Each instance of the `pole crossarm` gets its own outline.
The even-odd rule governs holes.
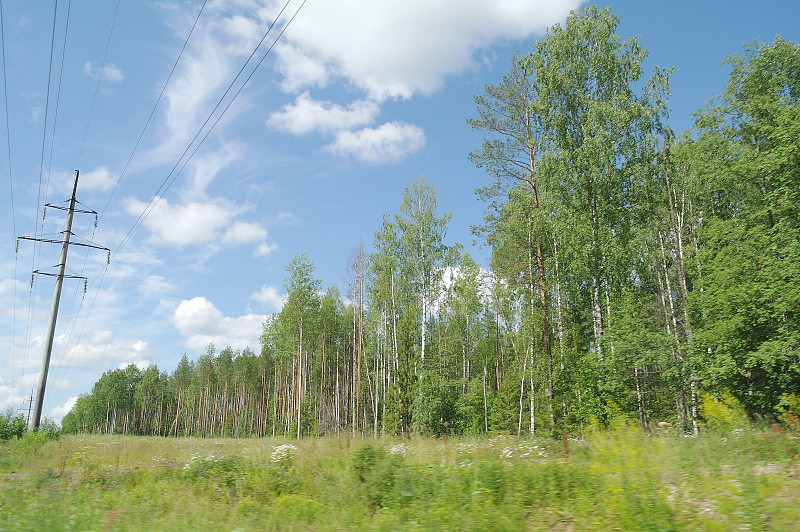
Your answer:
[[[17,239],[24,240],[37,241],[45,243],[54,243],[63,244],[63,240],[58,240],[38,238],[26,236],[22,236]],[[88,244],[70,241],[68,245],[75,246],[80,246],[109,251],[111,250],[108,248],[92,244]],[[73,236],[75,234],[70,232]]]
[[[61,210],[68,211],[70,210],[69,207],[66,207],[55,204],[51,204],[49,203],[44,206],[46,207],[53,208]],[[93,214],[97,215],[98,213],[96,211],[90,210],[72,209],[73,212],[80,213]]]
[[[71,279],[82,279],[87,280],[87,277],[67,274],[52,273],[39,270],[34,270],[33,273],[36,274],[49,276],[54,277],[66,278]],[[56,265],[59,266],[61,265]]]

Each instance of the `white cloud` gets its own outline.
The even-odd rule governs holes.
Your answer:
[[[142,372],[151,366],[154,365],[152,361],[148,360],[136,360],[130,362],[120,363],[116,369],[124,369],[131,365],[133,365]]]
[[[101,79],[105,81],[116,83],[123,81],[124,77],[122,71],[113,63],[108,63],[103,67],[95,67],[88,61],[84,63],[83,72],[88,76],[94,79]]]
[[[235,318],[227,317],[209,301],[205,298],[200,296],[181,301],[175,310],[173,316],[173,322],[177,330],[183,335],[187,337],[186,347],[195,351],[202,352],[208,344],[212,343],[219,349],[229,347],[240,350],[246,347],[257,348],[259,344],[259,340],[266,315],[249,314]]]
[[[327,135],[347,130],[329,146],[331,154],[353,155],[368,162],[397,161],[420,147],[421,134],[405,129],[404,142],[385,138],[375,145],[378,136],[399,132],[397,125],[351,131],[372,124],[378,115],[380,101],[435,93],[449,77],[478,67],[487,57],[481,52],[498,41],[525,38],[564,18],[570,10],[578,7],[583,0],[409,0],[402,2],[377,2],[373,0],[341,0],[337,2],[320,2],[304,7],[272,52],[273,67],[280,79],[281,88],[290,93],[301,93],[294,102],[270,116],[268,123],[273,128],[299,135],[317,131]],[[227,0],[211,3],[195,29],[176,72],[165,92],[165,121],[168,132],[152,160],[169,160],[171,152],[180,152],[211,111],[227,85],[274,20],[283,3],[272,0]],[[315,101],[304,90],[329,87],[334,81],[365,96],[346,105]],[[175,12],[176,3],[162,6],[181,43],[193,21],[195,7]],[[280,29],[294,10],[293,4],[277,23]],[[371,149],[363,149],[364,143],[372,143]]]
[[[251,294],[250,298],[256,301],[269,305],[279,311],[281,310],[285,302],[285,296],[283,296],[276,287],[264,285],[258,292]]]
[[[419,150],[425,145],[426,139],[422,129],[411,124],[395,122],[388,122],[376,128],[366,128],[356,131],[343,131],[338,134],[333,142],[324,148],[328,151],[341,156],[352,156],[359,160],[372,164],[379,164],[394,163]]]
[[[183,196],[185,200],[195,199],[200,200],[205,198],[206,189],[220,173],[225,168],[243,158],[245,153],[245,148],[240,142],[226,142],[218,149],[206,150],[192,158],[191,165],[194,171],[189,185]]]
[[[329,75],[323,59],[312,56],[312,52],[302,50],[299,46],[287,46],[280,43],[275,49],[277,60],[276,69],[284,76],[281,85],[282,89],[287,92],[294,92],[305,87],[314,87],[323,88],[329,83]]]
[[[62,406],[55,407],[51,410],[48,417],[52,418],[59,424],[63,418],[66,414],[70,412],[77,402],[78,396],[71,396]]]
[[[210,2],[194,30],[176,71],[165,91],[165,122],[169,131],[164,148],[166,153],[176,149],[182,150],[208,116],[262,36],[268,24],[267,13],[263,1],[232,1]],[[190,5],[188,10],[175,11],[176,4],[160,4],[166,12],[165,20],[174,27],[178,42],[182,43],[194,21],[196,6]]]
[[[277,247],[267,242],[268,234],[267,229],[255,222],[235,221],[232,216],[243,209],[234,205],[223,205],[221,200],[214,202],[191,202],[184,204],[171,204],[165,198],[161,198],[144,219],[143,224],[151,233],[151,241],[160,244],[183,246],[188,245],[238,245],[252,243],[256,244],[255,256],[267,256]],[[128,198],[124,203],[128,213],[138,217],[147,208],[147,204],[134,198]]]
[[[111,172],[107,166],[99,166],[90,171],[82,171],[79,175],[79,194],[88,190],[98,190],[102,192],[107,192],[114,186],[117,176]],[[54,173],[53,178],[53,188],[68,199],[71,194],[74,187],[75,179],[75,171],[62,171]]]
[[[24,396],[19,393],[21,388],[19,385],[15,386],[11,386],[0,384],[0,413],[8,408],[11,408],[15,410],[21,406],[19,405],[27,404],[29,396]]]
[[[243,243],[264,241],[267,237],[267,230],[259,224],[250,222],[235,222],[226,230],[222,238],[224,242],[229,243],[241,244]]]
[[[273,114],[267,122],[269,126],[298,135],[306,134],[316,130],[327,133],[358,127],[371,123],[379,113],[379,108],[376,102],[367,100],[361,100],[351,103],[346,107],[330,102],[324,102],[313,100],[307,91],[298,96],[295,102],[287,105],[280,111]]]
[[[217,238],[219,231],[226,227],[230,222],[230,215],[226,209],[214,203],[203,203],[193,202],[183,205],[172,205],[164,198],[160,198],[150,213],[144,220],[143,224],[153,235],[158,242],[177,245],[198,244],[204,244],[212,241]],[[138,216],[146,208],[147,204],[136,199],[130,198],[125,202],[127,213]]]
[[[147,343],[140,340],[129,340],[117,337],[109,330],[100,329],[88,331],[81,336],[77,343],[67,349],[65,356],[61,357],[53,357],[53,366],[71,368],[93,368],[98,366],[110,365],[114,367],[121,365],[126,366],[148,355],[150,351]],[[54,352],[60,352],[64,344],[69,340],[63,335],[56,338]]]
[[[100,166],[89,172],[81,173],[79,177],[79,182],[81,189],[88,190],[94,190],[94,189],[106,192],[114,186],[115,181],[115,177],[106,166]]]
[[[321,2],[302,10],[284,37],[284,45],[274,50],[279,57],[277,68],[284,75],[285,86],[291,90],[298,90],[307,85],[316,85],[334,73],[367,92],[372,99],[408,98],[416,93],[431,94],[440,88],[446,76],[456,74],[473,67],[475,52],[499,40],[524,38],[560,20],[583,2],[579,0],[487,0],[407,0],[403,2],[377,2],[373,0],[342,0],[338,2]],[[318,65],[309,71],[308,64]]]
[[[279,248],[277,244],[260,243],[254,252],[254,256],[259,257],[268,257],[273,252]]]

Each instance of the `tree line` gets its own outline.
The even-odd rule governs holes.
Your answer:
[[[368,254],[361,242],[352,254],[346,296],[335,285],[323,293],[308,254],[298,254],[287,267],[285,306],[265,322],[260,352],[209,349],[194,362],[184,356],[173,373],[133,367],[106,372],[63,420],[64,430],[144,434],[220,436],[277,435],[296,436],[349,432],[379,435],[418,431],[429,434],[546,433],[631,417],[645,426],[663,420],[697,431],[701,397],[732,397],[753,418],[774,416],[777,404],[795,401],[800,385],[800,46],[779,37],[769,44],[754,42],[726,60],[732,72],[720,95],[696,113],[694,128],[677,136],[668,126],[670,69],[655,68],[645,77],[642,66],[647,53],[635,38],[623,41],[616,32],[618,20],[609,10],[590,6],[549,29],[527,54],[513,56],[508,74],[475,98],[476,114],[468,123],[486,138],[470,157],[490,178],[476,193],[485,206],[484,222],[472,230],[492,249],[490,272],[483,269],[459,247],[444,244],[450,213],[438,213],[435,188],[419,175],[405,190],[397,214],[386,215]]]

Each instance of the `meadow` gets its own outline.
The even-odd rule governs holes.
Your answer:
[[[0,530],[496,530],[791,530],[800,522],[800,440],[797,433],[774,425],[765,429],[741,428],[730,431],[707,431],[694,438],[670,429],[645,433],[632,425],[594,431],[579,439],[542,439],[495,436],[479,438],[364,438],[347,436],[301,439],[217,439],[84,435],[63,435],[54,440],[33,432],[0,445]]]

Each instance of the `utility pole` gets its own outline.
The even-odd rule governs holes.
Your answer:
[[[27,426],[30,422],[30,417],[31,411],[33,404],[33,394],[34,390],[32,388],[30,398],[25,400],[29,403],[27,408],[19,409],[18,410],[22,411],[27,410],[26,424]]]
[[[36,430],[40,425],[43,402],[49,368],[63,282],[64,278],[86,278],[78,276],[65,275],[66,262],[70,240],[74,212],[98,214],[94,211],[75,209],[79,173],[76,169],[73,190],[67,210],[66,226],[63,234],[62,247],[57,271],[55,275],[56,279],[48,329],[45,339],[45,345],[34,408],[33,416],[29,421],[29,430]],[[52,243],[56,243],[59,241],[29,237],[19,237],[21,239]],[[74,243],[72,244],[109,251],[108,248],[87,244]],[[62,206],[48,204],[45,206],[65,210]],[[54,275],[53,274],[36,270],[33,274]]]

